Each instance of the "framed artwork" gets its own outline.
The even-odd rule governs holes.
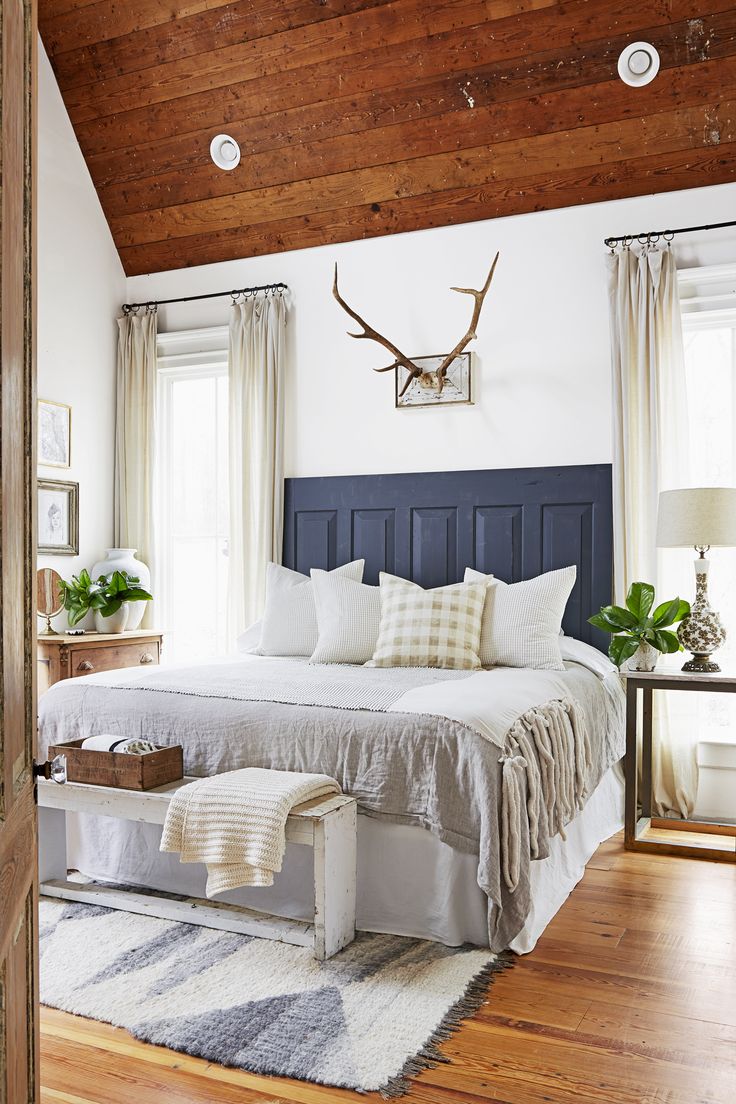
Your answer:
[[[38,404],[38,465],[66,468],[70,468],[71,426],[71,406],[47,400],[39,399]]]
[[[38,521],[38,552],[44,554],[77,555],[79,550],[78,538],[79,524],[79,483],[71,482],[39,479],[37,483]]]
[[[420,357],[414,358],[415,365],[422,370],[422,375],[412,380],[403,395],[400,395],[409,374],[404,366],[398,365],[395,369],[395,405],[397,409],[455,404],[472,404],[471,383],[472,354],[467,351],[457,356],[449,366],[441,393],[437,387],[436,371],[445,359],[444,355]]]

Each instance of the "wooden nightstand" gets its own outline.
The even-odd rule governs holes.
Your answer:
[[[665,690],[736,693],[736,675],[722,672],[707,673],[661,669],[651,672],[626,672],[625,849],[736,862],[736,825],[708,821],[652,816],[652,698],[654,689]],[[641,795],[639,794],[637,760],[639,691],[642,691],[641,772]]]
[[[38,690],[39,696],[57,681],[97,672],[160,663],[162,636],[160,632],[148,630],[137,630],[118,634],[102,634],[90,632],[80,636],[63,634],[52,636],[41,635],[37,638],[38,676]]]

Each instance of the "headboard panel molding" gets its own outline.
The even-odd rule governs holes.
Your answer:
[[[400,474],[295,478],[285,480],[284,564],[308,575],[311,567],[331,569],[358,557],[365,557],[365,582],[375,584],[381,569],[413,580],[427,588],[459,581],[468,565],[511,582],[574,563],[579,571],[563,625],[566,633],[603,647],[605,636],[587,624],[587,617],[611,599],[612,561],[612,504],[610,464],[559,467]]]

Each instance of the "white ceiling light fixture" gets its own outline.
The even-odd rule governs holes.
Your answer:
[[[216,166],[225,171],[230,171],[237,167],[241,158],[240,148],[236,140],[226,134],[218,134],[212,140],[210,146],[210,155]]]
[[[656,76],[660,67],[660,57],[656,48],[648,42],[634,42],[625,48],[621,53],[618,60],[618,72],[621,79],[628,85],[635,87],[639,87],[649,84]]]

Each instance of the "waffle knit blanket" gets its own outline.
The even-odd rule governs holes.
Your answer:
[[[206,863],[208,874],[206,892],[208,897],[243,886],[268,886],[273,884],[274,874],[281,870],[285,847],[286,818],[295,806],[328,794],[341,792],[337,781],[325,775],[256,768],[245,768],[194,781],[175,792],[168,808],[160,846],[162,852],[179,852],[181,863]]]

